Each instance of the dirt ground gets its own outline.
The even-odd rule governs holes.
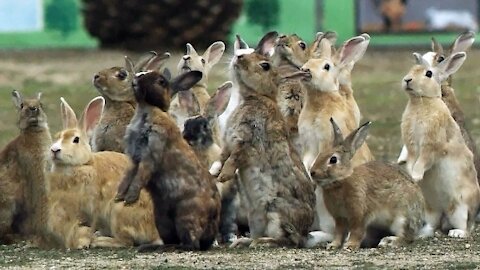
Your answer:
[[[137,253],[135,249],[63,251],[55,250],[46,251],[30,248],[26,245],[0,246],[0,268],[13,269],[198,269],[285,269],[316,268],[339,269],[351,268],[426,269],[480,269],[480,230],[477,229],[471,238],[462,240],[449,238],[440,235],[432,239],[418,241],[407,247],[395,249],[366,249],[355,252],[341,251],[327,251],[323,248],[309,249],[280,249],[274,248],[238,249],[215,248],[206,252],[179,252],[144,254]],[[98,94],[91,84],[92,75],[101,69],[117,65],[123,65],[123,55],[128,54],[135,59],[139,55],[118,51],[83,50],[79,51],[0,51],[0,149],[17,134],[15,113],[10,97],[12,89],[18,89],[27,96],[41,90],[51,130],[54,135],[60,129],[59,108],[59,97],[64,96],[76,111],[80,111],[90,99]],[[413,63],[412,50],[404,49],[400,50],[394,49],[382,50],[370,49],[353,71],[353,84],[355,95],[364,119],[374,121],[367,141],[377,159],[394,161],[399,152],[401,146],[400,129],[400,119],[408,97],[400,89],[400,82]],[[480,137],[480,120],[479,116],[480,72],[477,60],[480,56],[480,50],[468,52],[468,58],[454,78],[454,87],[467,117],[467,124],[477,142]],[[220,63],[210,77],[210,89],[228,79],[226,69],[227,57]],[[179,54],[167,64],[174,71]]]

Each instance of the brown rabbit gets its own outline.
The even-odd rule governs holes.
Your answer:
[[[419,182],[426,200],[426,217],[427,225],[422,232],[423,236],[431,236],[438,227],[442,219],[446,220],[452,228],[447,234],[451,237],[467,237],[474,225],[474,217],[477,212],[480,200],[480,189],[477,179],[477,174],[473,161],[473,155],[466,145],[458,125],[453,118],[450,111],[441,98],[441,83],[460,68],[466,58],[465,52],[458,52],[451,55],[435,66],[431,66],[420,54],[414,53],[417,63],[404,78],[402,85],[409,97],[409,101],[403,114],[401,123],[402,137],[407,149],[407,170],[415,181]]]
[[[48,150],[51,143],[51,138],[47,122],[47,118],[40,100],[41,93],[34,99],[23,99],[19,92],[14,90],[11,95],[18,113],[18,120],[17,125],[20,131],[19,135],[4,147],[0,153],[0,244],[9,244],[23,238],[38,240],[43,228],[42,214],[45,197],[45,184],[44,173],[48,165]]]
[[[334,134],[334,141],[330,150],[325,151],[318,156],[310,172],[315,183],[324,189],[324,200],[328,210],[333,216],[335,220],[335,238],[326,248],[340,248],[350,231],[350,235],[344,246],[345,249],[359,249],[361,241],[366,237],[367,228],[372,225],[390,230],[395,235],[381,239],[379,246],[391,245],[396,246],[413,241],[417,236],[424,223],[424,214],[425,202],[419,186],[414,183],[407,173],[397,166],[378,161],[373,161],[354,167],[351,160],[357,149],[365,142],[370,121],[364,124],[344,138],[340,129],[331,118]]]
[[[80,121],[78,121],[74,112],[65,100],[61,97],[61,111],[64,129],[58,134],[55,142],[51,147],[51,152],[54,165],[50,174],[48,196],[49,200],[48,227],[50,236],[58,246],[67,248],[108,247],[121,247],[149,243],[159,243],[160,241],[154,222],[152,201],[146,192],[142,193],[138,202],[132,206],[128,207],[114,203],[114,197],[118,186],[127,169],[131,165],[127,156],[121,153],[108,151],[92,153],[87,134],[96,126],[103,110],[105,100],[101,97],[96,97],[86,107]],[[99,231],[101,236],[93,235],[93,231]]]
[[[217,234],[220,212],[220,197],[213,178],[202,165],[191,148],[182,137],[180,131],[168,113],[171,98],[177,91],[185,91],[189,89],[203,77],[200,71],[187,72],[170,81],[170,72],[166,70],[163,75],[156,71],[138,73],[133,82],[134,93],[138,104],[135,115],[127,129],[126,139],[128,147],[127,152],[134,165],[127,173],[118,189],[117,201],[125,201],[126,205],[136,202],[142,189],[146,188],[150,194],[154,203],[155,222],[158,231],[162,239],[167,246],[172,245],[184,249],[206,250],[211,246]],[[159,248],[159,245],[145,245],[140,247],[141,252]]]
[[[474,156],[474,162],[477,173],[477,179],[480,184],[480,177],[479,173],[480,169],[480,157],[475,142],[472,137],[470,132],[467,127],[465,121],[465,116],[457,98],[456,97],[454,88],[452,86],[452,76],[449,76],[441,85],[441,89],[442,99],[449,109],[453,118],[460,128],[463,137],[468,147],[472,152]],[[441,44],[437,42],[435,38],[432,38],[432,51],[425,54],[422,57],[426,60],[433,66],[434,66],[441,62],[450,55],[457,52],[465,52],[470,48],[474,41],[475,33],[470,30],[459,35],[452,44],[449,50],[445,52]],[[403,153],[399,159],[399,163],[406,162],[407,153],[406,152],[406,148],[402,149]]]
[[[191,71],[202,71],[202,79],[194,85],[191,89],[192,92],[198,102],[198,112],[188,112],[182,104],[180,99],[175,97],[172,101],[169,112],[175,120],[180,129],[183,130],[185,120],[190,117],[198,113],[203,114],[210,97],[207,87],[208,85],[208,76],[213,66],[217,64],[221,58],[225,50],[225,45],[222,41],[218,41],[211,44],[205,51],[203,55],[199,55],[191,44],[187,42],[186,49],[186,54],[179,60],[178,67],[179,74]]]
[[[270,32],[264,36],[253,53],[235,56],[233,62],[233,69],[235,80],[239,85],[239,92],[243,100],[231,116],[226,131],[226,138],[221,160],[223,166],[218,177],[219,181],[232,180],[237,169],[239,174],[239,191],[249,210],[248,220],[251,238],[237,240],[230,246],[264,244],[284,246],[302,247],[314,218],[314,208],[315,202],[314,187],[309,179],[297,153],[288,139],[288,132],[282,115],[276,102],[277,96],[277,86],[280,79],[276,70],[269,61],[268,55],[274,44],[277,36],[277,32]]]
[[[160,55],[152,51],[141,59],[136,65],[125,55],[125,67],[113,67],[102,70],[95,74],[93,80],[93,84],[105,100],[105,109],[101,119],[94,131],[92,139],[92,149],[94,152],[103,151],[113,151],[123,153],[125,148],[123,140],[126,128],[134,114],[136,104],[131,87],[131,83],[135,73],[149,69],[159,69],[171,55],[168,52]]]

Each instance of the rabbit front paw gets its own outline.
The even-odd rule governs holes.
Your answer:
[[[140,189],[136,188],[135,188],[131,186],[126,193],[123,200],[125,204],[125,205],[129,205],[134,203],[139,199],[140,193]]]
[[[358,250],[360,246],[360,243],[351,242],[347,242],[342,249],[351,251]]]
[[[235,175],[235,168],[224,166],[220,174],[218,175],[217,180],[219,182],[226,182],[230,180],[234,179]]]
[[[466,231],[459,229],[453,229],[449,231],[448,234],[449,237],[458,238],[465,238],[469,235],[468,234]]]
[[[336,241],[329,243],[326,247],[327,250],[331,250],[338,249],[341,247],[341,243]]]

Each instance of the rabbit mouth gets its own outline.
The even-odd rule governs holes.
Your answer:
[[[185,65],[181,67],[181,71],[184,72],[190,72],[191,70],[191,68],[189,66]]]

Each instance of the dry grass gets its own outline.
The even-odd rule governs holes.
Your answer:
[[[451,268],[474,269],[480,262],[480,248],[476,239],[458,240],[442,237],[420,242],[403,249],[391,250],[364,250],[356,253],[342,252],[328,252],[322,249],[302,250],[269,249],[249,250],[234,250],[216,249],[203,253],[178,253],[139,255],[133,249],[76,251],[67,252],[26,249],[22,246],[0,246],[0,267],[41,268],[59,267],[64,268],[78,267],[87,268],[182,268],[246,268],[250,269],[331,267],[336,268],[352,267],[357,268]],[[44,102],[52,133],[60,129],[59,106],[59,97],[64,96],[76,111],[80,112],[88,101],[98,94],[91,84],[92,75],[98,70],[115,65],[123,65],[123,56],[126,52],[85,50],[87,51],[10,51],[0,52],[0,131],[0,146],[4,145],[18,133],[15,124],[16,115],[10,97],[12,89],[18,89],[27,96],[32,95],[39,90],[43,92]],[[400,119],[408,97],[400,90],[400,81],[414,62],[410,50],[392,50],[371,50],[356,67],[353,76],[355,94],[364,118],[374,122],[368,142],[373,152],[378,159],[394,160],[399,152],[401,144],[400,131]],[[455,76],[454,83],[460,102],[463,107],[474,138],[480,138],[480,122],[478,110],[480,86],[480,70],[475,60],[480,57],[480,51],[474,50],[468,54],[468,60]],[[214,70],[210,80],[211,89],[227,79],[226,60]],[[172,59],[168,65],[174,69],[178,56]],[[138,55],[131,55],[135,60]]]

